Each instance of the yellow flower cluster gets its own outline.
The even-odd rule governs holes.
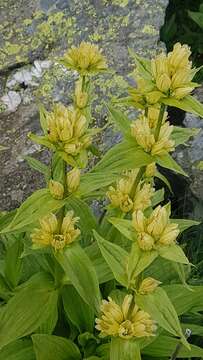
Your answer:
[[[162,97],[173,97],[179,100],[190,94],[197,84],[192,82],[191,81],[196,72],[196,69],[192,69],[192,64],[189,60],[191,52],[187,45],[181,45],[179,42],[174,45],[173,51],[167,55],[163,53],[157,56],[156,58],[151,60],[151,63],[146,65],[146,69],[148,76],[142,77],[142,73],[138,70],[135,71],[135,75],[137,86],[136,88],[130,90],[130,94],[133,100],[138,107],[144,108],[146,105],[155,104],[159,102]]]
[[[48,139],[53,143],[58,145],[60,144],[65,152],[70,155],[75,156],[80,153],[80,151],[87,148],[91,143],[91,138],[89,134],[87,134],[87,126],[88,126],[86,118],[81,113],[70,108],[67,108],[61,104],[58,104],[54,106],[53,112],[47,114],[48,134]]]
[[[132,187],[138,172],[138,168],[125,173],[124,177],[117,181],[116,187],[110,186],[107,195],[111,203],[112,207],[116,208],[120,208],[122,211],[126,213],[132,210],[142,209],[143,210],[151,205],[151,198],[155,189],[150,184],[144,183],[145,184],[139,183],[136,189],[135,195],[132,197],[131,193]],[[150,167],[149,171],[152,172],[152,167]]]
[[[101,337],[110,336],[120,337],[125,339],[145,337],[154,336],[156,329],[155,323],[147,312],[140,310],[136,304],[133,304],[133,295],[126,295],[121,306],[117,305],[109,296],[108,301],[104,300],[102,301],[101,310],[102,314],[101,319],[96,319],[96,328],[101,332]]]
[[[67,245],[71,244],[80,234],[80,230],[77,228],[75,228],[75,224],[78,222],[79,218],[77,217],[73,217],[74,214],[73,211],[69,211],[63,219],[61,227],[59,222],[54,214],[50,214],[40,220],[40,229],[35,229],[31,236],[33,244],[40,247],[52,246],[56,250],[62,249]]]
[[[82,75],[86,75],[92,73],[100,72],[106,70],[107,68],[106,58],[103,56],[101,50],[99,50],[98,46],[83,41],[78,47],[73,46],[64,56],[62,60],[62,63],[68,68],[70,68],[77,71]]]
[[[159,205],[154,209],[149,218],[146,218],[142,210],[138,210],[133,213],[132,224],[138,235],[138,243],[140,248],[145,251],[149,251],[159,246],[165,246],[173,244],[176,240],[179,233],[178,225],[174,223],[171,223],[169,217],[169,213],[166,208]]]
[[[158,117],[152,116],[151,111],[147,117],[142,114],[131,124],[131,134],[135,139],[138,144],[147,152],[151,153],[151,155],[163,155],[174,150],[175,142],[169,138],[173,130],[173,126],[166,122],[162,124],[160,130],[159,135],[157,140],[155,140],[155,128],[151,126],[156,124],[158,120]],[[158,116],[158,111],[155,115]]]

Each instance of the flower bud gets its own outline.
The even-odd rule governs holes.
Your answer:
[[[78,141],[74,143],[67,143],[64,145],[64,149],[66,153],[72,155],[72,156],[76,156],[80,151],[82,147],[82,144]]]
[[[137,210],[133,212],[132,217],[132,225],[138,233],[139,232],[144,232],[145,230],[145,218],[143,212],[141,210]]]
[[[141,249],[145,251],[149,251],[153,249],[154,245],[154,241],[153,237],[148,234],[143,232],[144,233],[139,233],[138,236],[138,244]]]
[[[161,74],[158,78],[157,76],[156,83],[157,87],[161,92],[165,93],[169,90],[171,85],[171,81],[168,75],[164,73],[165,74]]]
[[[150,184],[144,184],[142,188],[140,190],[136,192],[134,200],[134,204],[133,206],[134,210],[139,210],[137,209],[143,210],[150,206],[151,204],[151,198],[153,194],[154,190],[151,186]]]
[[[191,52],[188,46],[186,45],[181,45],[180,43],[176,43],[173,48],[173,51],[168,54],[169,64],[170,70],[173,74],[176,71],[178,70],[176,69],[188,67],[189,64],[190,66],[189,58],[191,54]]]
[[[183,85],[189,82],[190,78],[190,71],[189,71],[186,69],[179,69],[172,77],[172,89],[176,89],[177,88],[185,86]]]
[[[156,91],[152,91],[148,93],[145,95],[146,99],[147,102],[152,105],[157,103],[163,95],[162,92],[158,91],[154,90]]]
[[[59,182],[52,180],[50,180],[49,183],[49,190],[53,198],[59,200],[63,199],[64,193],[64,189],[63,185]]]
[[[160,236],[164,230],[168,223],[169,217],[168,219],[168,214],[166,208],[159,205],[153,211],[148,220],[147,232],[153,236]]]
[[[77,168],[72,169],[69,173],[68,171],[67,178],[67,187],[69,192],[71,193],[75,192],[78,188],[80,183],[80,170]]]
[[[123,194],[120,198],[120,208],[122,211],[126,213],[130,211],[131,209],[132,211],[133,206],[133,202],[127,194]]]
[[[142,116],[140,118],[135,121],[131,124],[131,133],[133,137],[135,137],[136,140],[138,144],[139,145],[146,151],[150,151],[155,141],[154,138],[153,134],[151,134],[151,130],[149,126],[148,120],[146,117]]]
[[[43,231],[47,232],[52,234],[57,231],[58,224],[56,216],[52,213],[46,216],[39,220],[40,224],[40,225]]]
[[[194,87],[193,87],[187,86],[189,87],[182,87],[178,88],[173,91],[172,96],[176,97],[175,98],[179,100],[184,98],[186,96],[190,94],[194,89]]]
[[[146,294],[152,293],[159,285],[160,284],[162,283],[155,279],[154,278],[148,277],[149,278],[145,278],[140,285],[138,292],[143,295]]]
[[[83,135],[85,131],[87,126],[87,122],[86,117],[82,115],[78,116],[78,114],[77,114],[74,126],[74,135],[75,137],[79,137]]]

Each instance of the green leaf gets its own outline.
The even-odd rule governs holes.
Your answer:
[[[184,99],[180,100],[178,100],[174,98],[162,98],[162,102],[166,105],[173,106],[181,109],[187,112],[193,113],[198,116],[203,117],[203,104],[202,104],[193,96],[187,95]]]
[[[136,241],[136,243],[133,243],[130,254],[127,266],[128,278],[128,285],[133,287],[134,286],[136,277],[142,272],[157,258],[158,254],[158,252],[154,250],[155,251],[141,251]]]
[[[155,192],[153,196],[151,201],[152,203],[152,207],[154,207],[164,200],[164,188],[161,189],[156,191]]]
[[[36,356],[36,360],[79,360],[81,359],[81,355],[79,350],[75,344],[72,341],[62,337],[52,335],[40,334],[35,334],[37,335],[32,335],[32,338],[34,349]]]
[[[191,19],[202,29],[203,29],[203,13],[201,12],[197,12],[189,11],[188,9],[188,14]]]
[[[45,178],[48,179],[50,175],[50,171],[47,165],[44,164],[40,161],[30,156],[25,156],[24,158],[32,168],[41,173],[44,174]]]
[[[107,264],[107,263],[102,256],[97,243],[95,241],[93,244],[85,248],[85,251],[92,262],[96,271],[99,282],[101,284],[111,280],[114,279],[113,273],[112,272]]]
[[[87,331],[91,333],[93,333],[94,327],[94,312],[90,306],[86,304],[74,288],[73,286],[65,286],[62,290],[62,296],[64,309],[67,316],[73,324],[73,325],[77,327],[80,333],[86,332]]]
[[[200,129],[194,128],[185,128],[173,126],[173,131],[171,135],[171,139],[175,141],[175,146],[180,145],[178,144],[183,144],[188,141],[189,138],[192,137],[196,136],[199,133]]]
[[[79,294],[86,303],[93,307],[96,313],[100,312],[99,311],[100,305],[100,294],[99,285],[95,269],[89,258],[81,247],[78,243],[73,243],[72,245],[66,248],[64,252],[58,252],[54,254],[59,263],[63,268],[66,274]]]
[[[81,197],[86,197],[96,190],[100,189],[109,185],[121,177],[120,173],[116,174],[109,173],[109,174],[101,172],[96,172],[92,173],[87,173],[81,176],[80,186],[77,192]]]
[[[190,286],[190,289],[182,285],[177,285],[163,286],[173,304],[176,310],[178,315],[181,315],[187,312],[189,312],[202,311],[203,309],[203,301],[202,303],[203,295],[203,286]]]
[[[47,120],[46,116],[48,112],[46,111],[45,107],[41,104],[39,104],[39,108],[40,120],[41,127],[45,135],[47,135],[48,126],[47,121]]]
[[[110,149],[92,170],[91,172],[97,171],[107,173],[112,173],[119,172],[123,170],[128,169],[138,168],[142,166],[147,165],[154,161],[152,156],[148,154],[134,143],[134,141],[123,141]]]
[[[6,251],[5,260],[5,266],[4,271],[6,279],[9,284],[11,288],[15,289],[15,288],[18,284],[21,276],[22,266],[22,261],[21,256],[23,249],[23,244],[21,239],[17,238],[9,247],[9,244]]]
[[[111,340],[110,351],[110,360],[141,360],[140,350],[138,342],[131,340],[122,339],[118,337],[113,338],[113,336]]]
[[[132,225],[132,221],[124,219],[113,217],[109,218],[108,217],[108,221],[116,227],[116,229],[128,239],[132,241],[134,241],[136,238],[136,234],[134,229]]]
[[[52,150],[55,150],[56,149],[54,145],[50,142],[46,136],[40,136],[30,133],[28,135],[29,139],[38,144],[46,147]]]
[[[48,189],[40,189],[34,193],[28,198],[24,202],[17,211],[16,215],[8,226],[4,229],[3,229],[2,233],[12,232],[18,230],[38,221],[38,219],[46,215],[51,212],[61,208],[67,201],[67,199],[59,200],[54,199],[51,195]]]
[[[200,224],[200,222],[194,220],[186,219],[171,219],[171,222],[174,223],[178,224],[179,228],[180,231],[182,232],[189,228],[189,227],[196,226]]]
[[[161,166],[165,168],[167,168],[174,171],[175,172],[187,177],[189,176],[184,172],[184,171],[172,157],[168,154],[167,155],[157,156],[154,157],[156,162]]]
[[[141,74],[144,79],[149,79],[150,81],[152,76],[151,73],[151,64],[150,60],[144,58],[137,55],[132,49],[128,48],[129,53],[132,58],[134,59],[136,66],[137,71]]]
[[[163,328],[174,335],[180,337],[184,345],[188,346],[185,337],[184,337],[176,311],[172,303],[163,288],[158,287],[154,292],[146,295],[142,295],[138,294],[136,298],[137,304],[144,310],[148,312],[155,321]]]
[[[69,210],[73,210],[75,215],[79,217],[80,219],[79,223],[79,227],[81,231],[83,244],[87,245],[91,240],[92,238],[92,230],[98,228],[97,220],[93,214],[91,209],[85,202],[78,198],[73,196],[70,196],[67,204],[66,207]]]
[[[123,135],[128,137],[131,133],[130,121],[127,116],[120,111],[116,109],[115,110],[112,106],[108,105],[108,109],[112,119],[115,123],[120,131],[121,131]]]
[[[54,283],[48,275],[42,273],[40,277],[35,277],[26,284],[25,283],[23,288],[19,290],[3,308],[3,310],[0,314],[0,348],[19,338],[23,337],[32,333],[47,319],[53,302],[55,302],[58,297],[58,293],[55,289]]]
[[[103,257],[112,271],[114,275],[116,280],[120,283],[125,286],[127,285],[126,266],[127,262],[128,254],[124,249],[117,245],[105,240],[95,231],[93,231],[95,238],[96,239]]]
[[[164,357],[171,357],[179,343],[178,339],[168,336],[162,335],[157,338],[149,345],[142,349],[142,353],[151,357],[157,357],[159,358],[163,356]],[[196,358],[203,357],[203,349],[195,345],[189,345],[191,346],[191,350],[188,349],[184,347],[181,347],[179,352],[178,353],[178,358],[191,358],[195,357]]]
[[[35,355],[33,349],[32,343],[30,340],[24,339],[22,340],[18,340],[6,346],[2,349],[0,351],[0,360],[35,360]]]
[[[185,264],[189,264],[189,261],[186,256],[184,252],[179,245],[173,244],[172,245],[166,246],[161,246],[158,250],[159,255],[164,258],[169,260],[174,261],[178,263]]]

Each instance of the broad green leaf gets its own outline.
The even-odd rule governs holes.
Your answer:
[[[55,253],[55,256],[59,263],[63,268],[66,274],[79,294],[86,303],[93,307],[96,313],[100,312],[99,311],[100,305],[100,294],[99,285],[95,269],[89,258],[81,247],[78,243],[74,243],[63,251]]]
[[[179,281],[179,277],[177,273],[177,269],[174,268],[174,265],[178,265],[180,264],[165,259],[159,256],[155,260],[149,267],[144,270],[144,277],[153,277],[165,284],[170,283],[175,281],[177,282]]]
[[[0,276],[0,299],[2,299],[6,301],[8,301],[9,298],[13,295],[5,279],[1,273]]]
[[[127,285],[126,268],[128,253],[122,248],[118,245],[112,243],[104,239],[95,231],[93,231],[95,238],[96,239],[100,249],[101,253],[114,275],[116,280],[120,283],[125,286]]]
[[[1,213],[0,211],[0,232],[10,224],[16,214],[16,211],[18,210],[13,210],[9,212],[3,212]]]
[[[198,116],[203,117],[203,104],[202,104],[193,96],[187,95],[184,99],[180,100],[178,100],[174,98],[162,98],[162,102],[166,105],[167,105],[179,108],[187,112],[193,113]]]
[[[25,156],[24,158],[30,166],[31,167],[37,171],[43,174],[44,174],[45,178],[48,179],[50,175],[50,171],[47,165],[44,164],[40,161],[30,156]]]
[[[66,164],[65,164],[63,159],[60,156],[58,152],[55,152],[52,157],[51,165],[52,169],[52,178],[56,181],[60,182],[63,185],[66,180]]]
[[[95,172],[91,173],[91,172],[85,174],[81,176],[80,186],[77,192],[81,197],[86,197],[96,190],[100,189],[109,185],[121,177],[120,173],[115,174],[109,173],[105,173],[101,172]]]
[[[173,131],[171,135],[171,139],[175,141],[175,146],[179,145],[180,144],[184,144],[190,137],[194,137],[195,136],[199,133],[200,129],[194,128],[185,128],[173,126]]]
[[[188,177],[188,176],[184,171],[172,157],[168,154],[167,155],[157,156],[154,157],[156,162],[161,166],[168,169],[173,170],[173,171],[182,175]]]
[[[136,234],[134,229],[132,225],[132,221],[124,219],[113,217],[109,218],[108,217],[108,221],[115,226],[117,230],[121,233],[128,239],[132,241],[134,241],[136,238]]]
[[[47,274],[41,274],[41,276],[35,277],[32,283],[32,278],[27,285],[25,283],[23,288],[19,290],[3,308],[3,310],[0,314],[0,348],[12,342],[13,341],[32,333],[46,320],[53,302],[55,302],[58,297],[58,293],[53,283]]]
[[[159,255],[164,258],[169,260],[174,261],[178,263],[185,264],[189,264],[189,261],[186,256],[184,252],[179,245],[173,244],[172,245],[166,246],[161,246],[158,250]]]
[[[200,26],[202,30],[203,28],[203,13],[201,12],[197,12],[189,11],[188,9],[188,14],[191,19],[198,25],[199,25],[199,28]]]
[[[163,288],[158,287],[154,292],[146,295],[142,295],[138,294],[136,298],[137,304],[144,310],[148,312],[155,321],[163,328],[174,335],[180,337],[184,345],[188,346],[185,337],[184,337],[176,311],[172,303]]]
[[[52,334],[56,326],[58,319],[58,296],[56,296],[50,303],[49,312],[47,315],[47,317],[44,322],[40,325],[36,332],[38,333],[45,334]]]
[[[101,284],[111,280],[114,279],[113,273],[105,260],[101,255],[98,244],[95,241],[93,244],[85,248],[85,251],[93,264],[96,271],[99,282]]]
[[[178,315],[181,315],[185,313],[190,312],[202,311],[203,309],[203,286],[190,286],[190,289],[182,285],[177,285],[163,286],[173,304],[176,310]]]
[[[180,231],[182,232],[189,228],[190,227],[195,226],[200,224],[200,222],[194,220],[186,219],[171,219],[171,222],[174,223],[178,224],[179,228]]]
[[[132,244],[132,246],[131,251],[129,257],[127,266],[128,280],[128,285],[130,286],[134,286],[136,277],[142,272],[157,258],[158,254],[158,252],[154,250],[155,251],[142,251],[139,247],[137,243],[138,242],[136,242]]]
[[[107,152],[99,163],[93,168],[91,172],[99,171],[100,172],[102,171],[106,173],[113,173],[128,169],[138,168],[142,166],[147,165],[154,161],[152,156],[151,156],[133,142],[131,141],[123,141],[112,148]]]
[[[86,304],[74,288],[73,286],[65,286],[62,290],[62,296],[64,309],[67,316],[73,324],[77,327],[81,334],[82,333],[88,331],[88,332],[93,333],[94,327],[94,312],[90,306]]]
[[[23,228],[35,222],[40,218],[51,212],[61,208],[67,201],[67,199],[59,200],[54,199],[51,195],[48,189],[40,189],[34,193],[28,198],[25,201],[18,209],[16,215],[8,226],[4,229],[3,229],[2,233],[12,232]]]
[[[112,119],[114,121],[118,128],[123,134],[123,135],[128,137],[130,135],[131,131],[130,125],[130,121],[127,116],[120,111],[116,109],[109,105],[108,104],[108,109]]]
[[[151,357],[157,357],[160,359],[161,356],[168,358],[172,356],[176,348],[176,347],[179,343],[178,339],[169,336],[161,335],[154,341],[149,345],[142,349],[142,353]],[[195,345],[189,345],[191,346],[191,350],[188,349],[182,346],[179,351],[178,354],[178,358],[191,358],[195,357],[196,358],[203,357],[203,349]]]
[[[141,360],[140,350],[138,342],[131,340],[122,339],[118,337],[112,337],[111,341],[110,350],[110,360]]]
[[[92,230],[98,228],[97,220],[93,214],[91,209],[85,202],[78,198],[73,196],[70,196],[67,204],[66,207],[68,210],[72,210],[74,211],[74,215],[79,217],[80,219],[78,225],[81,231],[83,244],[87,244],[91,241],[92,237]]]
[[[15,289],[15,288],[18,284],[21,276],[22,266],[22,261],[21,256],[23,249],[23,244],[21,239],[17,238],[9,247],[9,243],[6,250],[5,261],[5,268],[4,270],[6,279],[9,284],[11,288]]]
[[[36,355],[36,360],[79,360],[81,359],[81,355],[79,350],[77,346],[70,340],[62,337],[52,335],[40,334],[35,334],[37,335],[32,335],[32,339],[35,353]]]
[[[0,351],[0,360],[35,360],[35,356],[33,348],[32,343],[30,340],[24,339],[22,340],[18,340],[6,346],[2,349]]]

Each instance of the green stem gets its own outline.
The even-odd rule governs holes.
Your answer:
[[[84,74],[82,77],[82,91],[86,90],[85,89],[86,81],[86,77]]]
[[[134,200],[134,198],[136,191],[137,187],[145,172],[146,168],[146,166],[144,166],[140,168],[135,180],[132,187],[130,196],[132,200],[133,198]]]
[[[166,105],[162,104],[161,103],[160,113],[159,111],[159,116],[157,124],[155,131],[154,138],[155,136],[155,141],[157,141],[158,140],[161,127],[164,115],[165,109],[166,109]]]

